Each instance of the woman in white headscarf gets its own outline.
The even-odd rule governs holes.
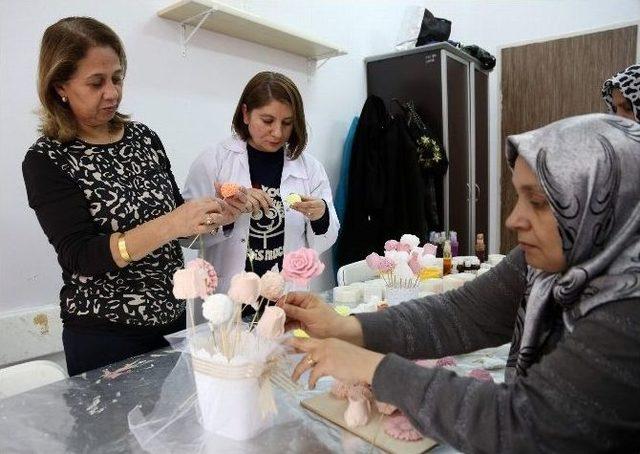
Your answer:
[[[282,304],[293,326],[301,325],[314,338],[291,341],[296,348],[307,353],[294,372],[295,379],[311,368],[310,383],[312,387],[320,376],[330,375],[344,381],[363,381],[371,384],[376,399],[397,406],[420,432],[465,452],[636,452],[640,451],[640,231],[640,124],[602,113],[561,120],[538,130],[508,137],[506,151],[519,199],[506,224],[517,232],[519,244],[498,266],[457,290],[400,304],[381,312],[340,318],[313,294],[289,294]],[[503,344],[511,339],[512,345],[504,384],[487,383],[440,368],[423,368],[406,358],[437,358]]]
[[[602,96],[608,107],[610,113],[636,121],[640,123],[640,65],[635,64],[616,74],[608,80],[604,82],[602,89]]]

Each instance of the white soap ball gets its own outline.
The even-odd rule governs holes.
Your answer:
[[[202,308],[203,315],[214,327],[228,322],[232,317],[235,307],[233,302],[226,294],[214,294],[207,297],[204,302]]]

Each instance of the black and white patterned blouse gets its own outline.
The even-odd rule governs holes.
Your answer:
[[[114,327],[125,325],[161,327],[175,320],[184,310],[184,301],[176,300],[172,293],[172,275],[184,263],[178,241],[168,243],[141,259],[119,269],[110,253],[109,238],[113,232],[123,232],[171,211],[183,202],[161,142],[154,132],[141,123],[126,123],[122,140],[104,145],[89,144],[79,140],[66,144],[44,137],[39,138],[27,152],[23,165],[23,173],[30,207],[34,209],[45,234],[55,249],[62,269],[64,284],[60,293],[62,319],[66,325],[104,325]]]

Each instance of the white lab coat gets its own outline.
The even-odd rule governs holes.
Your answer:
[[[308,219],[300,213],[291,209],[285,211],[284,253],[304,247],[314,248],[319,254],[329,249],[335,243],[339,229],[339,222],[334,208],[331,189],[326,172],[321,163],[311,156],[303,154],[295,160],[290,160],[285,157],[282,174],[280,192],[283,198],[291,192],[323,199],[326,201],[330,219],[327,233],[315,235]],[[247,187],[251,187],[247,149],[244,141],[232,137],[214,146],[209,147],[195,160],[190,169],[183,193],[184,200],[188,200],[215,195],[214,182],[231,182]],[[244,213],[235,222],[230,232],[220,232],[215,235],[202,235],[204,250],[204,259],[213,264],[218,274],[219,282],[217,292],[227,292],[231,277],[245,269],[250,223],[250,216]],[[191,247],[198,248],[200,240]]]

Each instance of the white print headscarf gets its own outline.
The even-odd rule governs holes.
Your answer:
[[[637,121],[640,122],[640,65],[636,64],[631,66],[620,72],[604,82],[602,89],[602,96],[608,107],[610,113],[615,113],[613,109],[613,102],[612,91],[617,88],[630,103],[632,107],[634,115]]]

